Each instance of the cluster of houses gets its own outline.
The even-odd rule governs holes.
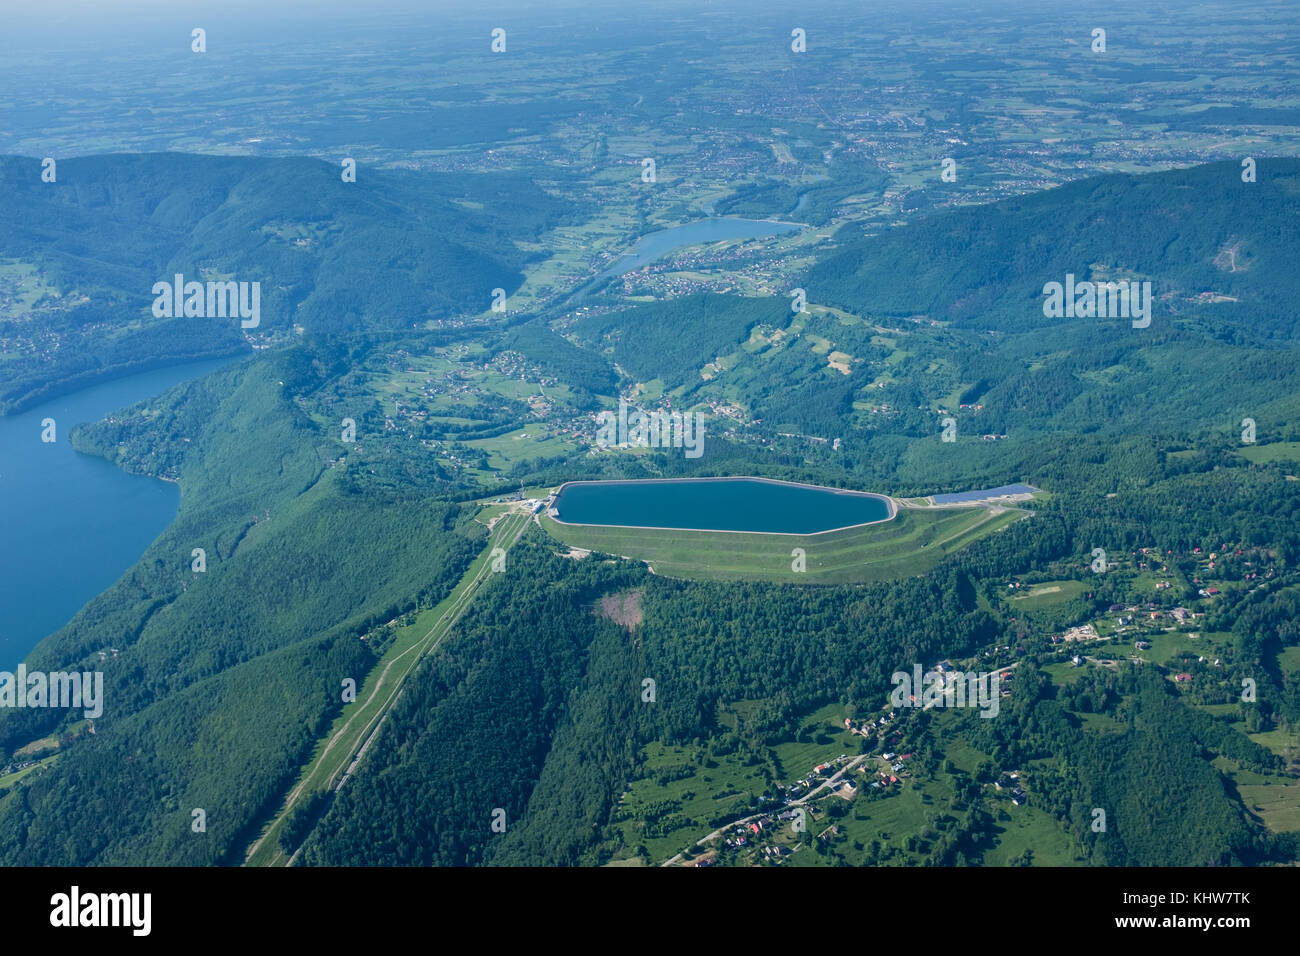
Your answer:
[[[1121,635],[1141,622],[1161,622],[1167,619],[1175,624],[1185,624],[1203,617],[1202,613],[1181,606],[1166,610],[1159,609],[1153,603],[1142,605],[1111,604],[1108,609],[1110,613],[1115,614],[1116,635]],[[1106,636],[1099,634],[1095,626],[1090,623],[1070,628],[1061,634],[1052,635],[1050,639],[1053,645],[1106,640]],[[1149,641],[1140,639],[1135,642],[1137,650],[1146,650],[1151,646]],[[1217,589],[1208,589],[1217,594]],[[1158,586],[1167,582],[1158,582]]]
[[[740,827],[725,842],[727,846],[735,848],[744,848],[750,845],[750,835],[758,835],[762,833],[764,828],[761,821]],[[779,858],[788,855],[792,852],[787,846],[780,844],[771,844],[762,848],[764,857],[771,858]],[[694,865],[711,865],[713,861],[710,857],[709,863],[698,862]],[[788,817],[783,813],[782,819],[793,819],[794,814],[790,813]]]
[[[837,759],[815,765],[808,775],[788,787],[777,785],[783,794],[783,803],[788,807],[774,815],[760,816],[735,826],[725,838],[725,846],[740,849],[748,847],[773,827],[783,823],[789,823],[799,818],[804,809],[789,806],[818,784],[820,779],[833,776],[837,768],[849,760],[848,754],[841,754]],[[832,792],[847,801],[857,794],[858,785],[851,780],[844,779]],[[776,844],[763,848],[764,857],[779,858],[792,852],[788,847]]]
[[[807,776],[796,781],[794,785],[788,788],[782,788],[786,793],[785,802],[789,803],[800,796],[803,791],[814,786],[819,778],[832,775],[837,765],[843,764],[849,758],[843,754],[833,761],[821,763],[815,766]]]
[[[778,437],[800,439],[820,444],[825,444],[830,443],[832,450],[839,451],[842,445],[842,439],[837,437],[833,439],[796,433],[778,433]]]
[[[748,848],[752,841],[757,841],[768,828],[775,825],[773,818],[769,817],[763,817],[752,821],[738,825],[724,841],[726,846],[738,849]],[[786,820],[795,818],[792,810],[780,815],[779,819]]]
[[[6,776],[27,769],[40,763],[40,759],[30,759],[11,762],[0,769],[0,776]]]
[[[887,724],[895,720],[896,716],[895,712],[891,711],[877,719],[868,722],[858,723],[846,717],[844,721],[845,727],[850,733],[867,738],[876,737],[883,733]]]
[[[1019,772],[1003,772],[993,785],[998,791],[1009,790],[1014,805],[1022,805],[1027,799],[1026,791],[1018,784]]]

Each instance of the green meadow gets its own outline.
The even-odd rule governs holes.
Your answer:
[[[1024,590],[1009,597],[1012,607],[1027,610],[1037,610],[1066,602],[1084,593],[1088,586],[1086,582],[1070,580],[1044,582],[1035,584],[1029,590]]]
[[[692,579],[765,580],[782,583],[842,584],[882,581],[922,574],[964,546],[1023,517],[1023,512],[1013,509],[998,513],[982,508],[924,510],[904,508],[890,521],[815,535],[794,535],[672,530],[562,524],[543,514],[540,524],[554,539],[572,547],[647,561],[655,573]],[[806,571],[795,571],[796,548],[803,549]]]
[[[1251,445],[1238,449],[1238,454],[1257,464],[1267,464],[1281,461],[1292,462],[1300,462],[1300,442],[1275,442],[1275,443]]]

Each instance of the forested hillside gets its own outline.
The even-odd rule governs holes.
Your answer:
[[[525,176],[514,174],[420,174],[361,167],[354,182],[343,182],[340,167],[316,160],[150,154],[83,157],[58,163],[56,183],[43,183],[37,159],[0,158],[0,259],[37,269],[46,292],[23,316],[0,314],[0,342],[5,342],[0,410],[16,408],[86,382],[159,364],[247,349],[247,341],[285,343],[298,327],[314,333],[348,334],[415,327],[488,311],[494,288],[517,290],[530,257],[518,245],[561,223],[577,221],[581,208],[557,200]],[[153,285],[178,274],[190,281],[228,280],[261,284],[260,323],[245,333],[238,318],[155,318]]]
[[[146,470],[160,457],[179,472],[183,493],[181,515],[132,570],[32,653],[29,666],[51,670],[99,667],[105,672],[104,712],[91,731],[78,710],[6,709],[0,717],[0,745],[8,752],[50,733],[66,744],[55,763],[30,784],[0,800],[0,856],[9,864],[231,863],[310,753],[318,734],[341,709],[343,680],[362,680],[375,654],[360,637],[411,608],[440,601],[475,554],[480,536],[457,505],[372,494],[358,501],[339,488],[342,469],[328,467],[325,451],[334,443],[279,391],[277,360],[250,362],[178,389],[112,423],[99,423],[78,436],[84,447],[122,456],[124,466]],[[206,810],[207,832],[191,831],[191,810]],[[206,570],[194,572],[192,551],[204,549]]]
[[[524,499],[571,479],[757,475],[911,497],[1023,482],[1040,489],[1021,519],[925,564],[932,571],[854,587],[680,579],[621,556],[573,551],[532,524],[402,686],[367,753],[341,791],[313,795],[293,810],[279,845],[306,865],[649,864],[694,857],[700,837],[808,795],[808,768],[837,761],[859,784],[816,803],[800,860],[874,865],[1084,863],[1197,865],[1294,861],[1295,730],[1300,723],[1300,453],[1300,380],[1294,311],[1298,161],[1261,160],[1257,184],[1226,163],[1142,177],[1103,177],[991,206],[938,213],[871,238],[840,231],[831,255],[799,274],[808,310],[795,312],[784,287],[763,296],[710,292],[642,302],[603,297],[478,325],[494,287],[518,288],[529,260],[514,246],[581,212],[514,178],[367,172],[346,186],[328,163],[151,156],[68,162],[47,194],[25,185],[13,200],[45,223],[39,236],[16,228],[0,254],[38,263],[54,288],[87,290],[126,319],[60,334],[69,314],[52,298],[30,320],[61,343],[53,366],[40,364],[27,331],[6,323],[11,406],[29,400],[52,367],[69,377],[112,372],[102,355],[161,356],[148,336],[217,330],[210,320],[153,321],[147,288],[173,271],[268,274],[259,350],[238,364],[77,431],[76,446],[131,471],[179,481],[181,513],[132,570],[29,656],[32,668],[103,667],[108,704],[95,725],[53,708],[0,712],[0,745],[12,762],[35,751],[45,763],[0,795],[0,863],[239,863],[347,707],[339,687],[372,674],[399,630],[452,594],[486,545],[486,522],[532,513]],[[909,710],[885,721],[893,672],[943,660],[1016,674],[997,718]],[[1104,272],[1151,279],[1157,299],[1152,324],[1042,316],[1042,283]],[[708,410],[706,453],[596,447],[595,415],[618,402]],[[766,862],[733,842],[706,849],[714,863]],[[196,353],[247,340],[197,338]],[[2,175],[28,177],[32,161],[9,161]]]
[[[1150,280],[1156,300],[1151,330],[1171,324],[1173,317],[1192,322],[1208,311],[1193,304],[1199,294],[1212,292],[1231,300],[1215,304],[1211,313],[1236,329],[1227,342],[1293,341],[1296,333],[1292,306],[1300,292],[1300,278],[1293,267],[1299,240],[1288,224],[1300,209],[1300,159],[1260,158],[1255,182],[1244,182],[1240,163],[1223,162],[1153,174],[1100,176],[988,205],[933,214],[875,237],[863,237],[847,227],[836,236],[841,247],[810,270],[806,281],[813,299],[891,317],[922,315],[976,330],[1023,331],[1044,326],[1042,285],[1073,273],[1077,280]],[[1111,332],[1118,320],[1062,320],[1096,324]]]

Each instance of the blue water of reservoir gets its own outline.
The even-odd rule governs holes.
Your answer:
[[[1031,486],[1023,484],[1012,484],[990,489],[978,490],[957,493],[937,494],[932,496],[933,502],[937,504],[946,504],[979,501],[1008,495],[1031,494],[1037,490]]]
[[[893,504],[884,496],[756,478],[719,478],[622,481],[571,482],[563,486],[555,502],[559,520],[567,523],[702,530],[808,534],[884,520],[893,516]]]

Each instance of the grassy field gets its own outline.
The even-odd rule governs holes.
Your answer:
[[[655,742],[642,751],[643,762],[637,779],[631,782],[613,816],[613,825],[621,831],[624,844],[630,850],[621,855],[623,859],[638,859],[631,849],[643,846],[654,864],[667,859],[714,829],[714,821],[724,814],[735,817],[744,815],[757,797],[770,791],[763,765],[746,766],[738,754],[710,757],[706,747],[668,746]]]
[[[1082,722],[1084,729],[1096,733],[1104,734],[1111,733],[1122,733],[1127,729],[1127,725],[1112,717],[1104,714],[1088,713],[1078,713],[1077,715]]]
[[[1072,580],[1059,580],[1040,583],[1007,598],[1013,607],[1029,610],[1036,610],[1062,603],[1079,596],[1089,587],[1087,582]]]
[[[1246,446],[1238,450],[1238,454],[1257,464],[1263,464],[1281,461],[1300,462],[1300,442],[1276,442],[1268,444]]]
[[[1285,783],[1278,781],[1263,785],[1240,784],[1238,789],[1243,805],[1260,816],[1268,828],[1275,832],[1300,831],[1300,783]]]
[[[712,753],[707,745],[667,746],[656,742],[643,749],[641,766],[620,801],[612,823],[623,845],[610,865],[658,864],[691,847],[682,863],[721,851],[751,865],[771,862],[752,846],[780,846],[789,851],[780,861],[786,866],[817,866],[863,862],[869,844],[876,840],[884,851],[879,866],[921,865],[934,845],[936,819],[951,812],[955,779],[943,771],[931,776],[916,766],[884,792],[869,787],[889,765],[878,757],[869,757],[845,774],[859,789],[850,799],[825,792],[806,803],[809,834],[821,842],[805,847],[790,825],[769,818],[761,836],[750,836],[751,848],[737,851],[724,850],[721,839],[699,846],[692,845],[730,816],[732,820],[750,817],[755,797],[810,773],[813,765],[859,754],[862,740],[843,731],[844,706],[830,703],[801,719],[797,739],[772,742],[762,759],[741,762],[735,754]],[[1081,851],[1050,814],[1029,804],[1014,806],[1009,793],[985,784],[982,796],[994,818],[993,840],[982,849],[981,861],[990,866],[1018,864],[1028,849],[1034,865],[1076,865]],[[990,757],[961,737],[956,717],[940,712],[932,717],[931,729],[946,760],[968,775]],[[760,702],[739,702],[720,708],[719,724],[735,729]],[[736,832],[734,825],[725,827],[728,837]]]
[[[569,546],[647,561],[657,574],[696,579],[756,579],[787,583],[843,584],[887,580],[925,573],[958,549],[1022,517],[1024,513],[1014,509],[999,513],[978,507],[955,509],[901,509],[892,521],[817,535],[758,534],[566,525],[543,515],[542,526],[553,538]],[[794,572],[792,551],[801,547],[806,555],[806,572]]]
[[[58,296],[58,289],[46,282],[37,266],[17,260],[0,260],[0,316],[18,319],[25,317],[39,300],[46,295]]]
[[[1231,778],[1244,808],[1259,817],[1269,829],[1275,832],[1300,831],[1300,785],[1294,778],[1272,772],[1260,773],[1244,768],[1234,761],[1224,756],[1216,756],[1212,762],[1213,766]],[[1298,741],[1295,734],[1288,735],[1280,731],[1273,731],[1268,733],[1248,735],[1250,739],[1280,754],[1288,753],[1293,759]]]
[[[520,462],[540,457],[572,453],[578,448],[573,442],[555,434],[552,427],[543,423],[534,423],[525,427],[493,438],[473,440],[464,443],[469,447],[482,450],[487,453],[489,468],[503,471]]]
[[[1006,866],[1021,857],[1025,850],[1031,851],[1033,866],[1060,866],[1079,865],[1083,862],[1073,842],[1051,815],[1031,805],[1013,806],[1008,799],[1005,806],[1000,806],[995,827],[997,846],[984,854],[984,865]],[[1008,819],[1001,819],[1003,811]]]
[[[59,755],[55,753],[34,762],[29,766],[10,774],[0,776],[0,789],[10,789],[21,780],[36,771],[50,765]]]
[[[1092,657],[1125,660],[1134,657],[1164,666],[1173,666],[1181,656],[1191,654],[1211,660],[1229,655],[1235,646],[1235,637],[1229,632],[1194,632],[1197,636],[1181,631],[1130,630],[1122,639],[1085,643],[1082,652]],[[1150,643],[1152,647],[1140,650],[1134,646],[1138,640]]]
[[[770,748],[780,771],[778,782],[789,784],[800,778],[810,774],[815,766],[844,754],[855,756],[860,753],[863,738],[849,733],[843,725],[844,707],[838,704],[829,704],[804,718],[800,728],[800,736],[809,736],[811,740],[782,742]]]
[[[1291,674],[1300,672],[1300,646],[1294,646],[1283,649],[1278,655],[1277,661],[1279,669],[1285,674]]]
[[[1086,668],[1075,667],[1070,663],[1064,662],[1041,665],[1040,670],[1049,677],[1054,685],[1063,686],[1073,683],[1084,676]]]
[[[1281,756],[1295,758],[1300,752],[1300,733],[1290,732],[1279,728],[1270,731],[1248,734],[1249,739]]]
[[[929,842],[923,838],[935,816],[945,812],[954,793],[950,777],[940,774],[932,779],[910,777],[891,787],[891,796],[869,801],[860,796],[855,800],[853,812],[837,821],[845,838],[843,850],[852,857],[849,847],[874,840],[895,848],[895,854],[885,865],[920,865],[929,851]],[[985,866],[1005,866],[1017,861],[1027,848],[1033,852],[1033,864],[1039,866],[1064,866],[1078,864],[1077,852],[1068,836],[1049,814],[1028,804],[1015,806],[1008,795],[985,787],[984,796],[994,817],[994,843],[983,851],[982,861]],[[907,850],[908,836],[918,836],[921,841],[915,850]],[[985,756],[971,749],[977,763]],[[862,786],[869,782],[864,776]]]

